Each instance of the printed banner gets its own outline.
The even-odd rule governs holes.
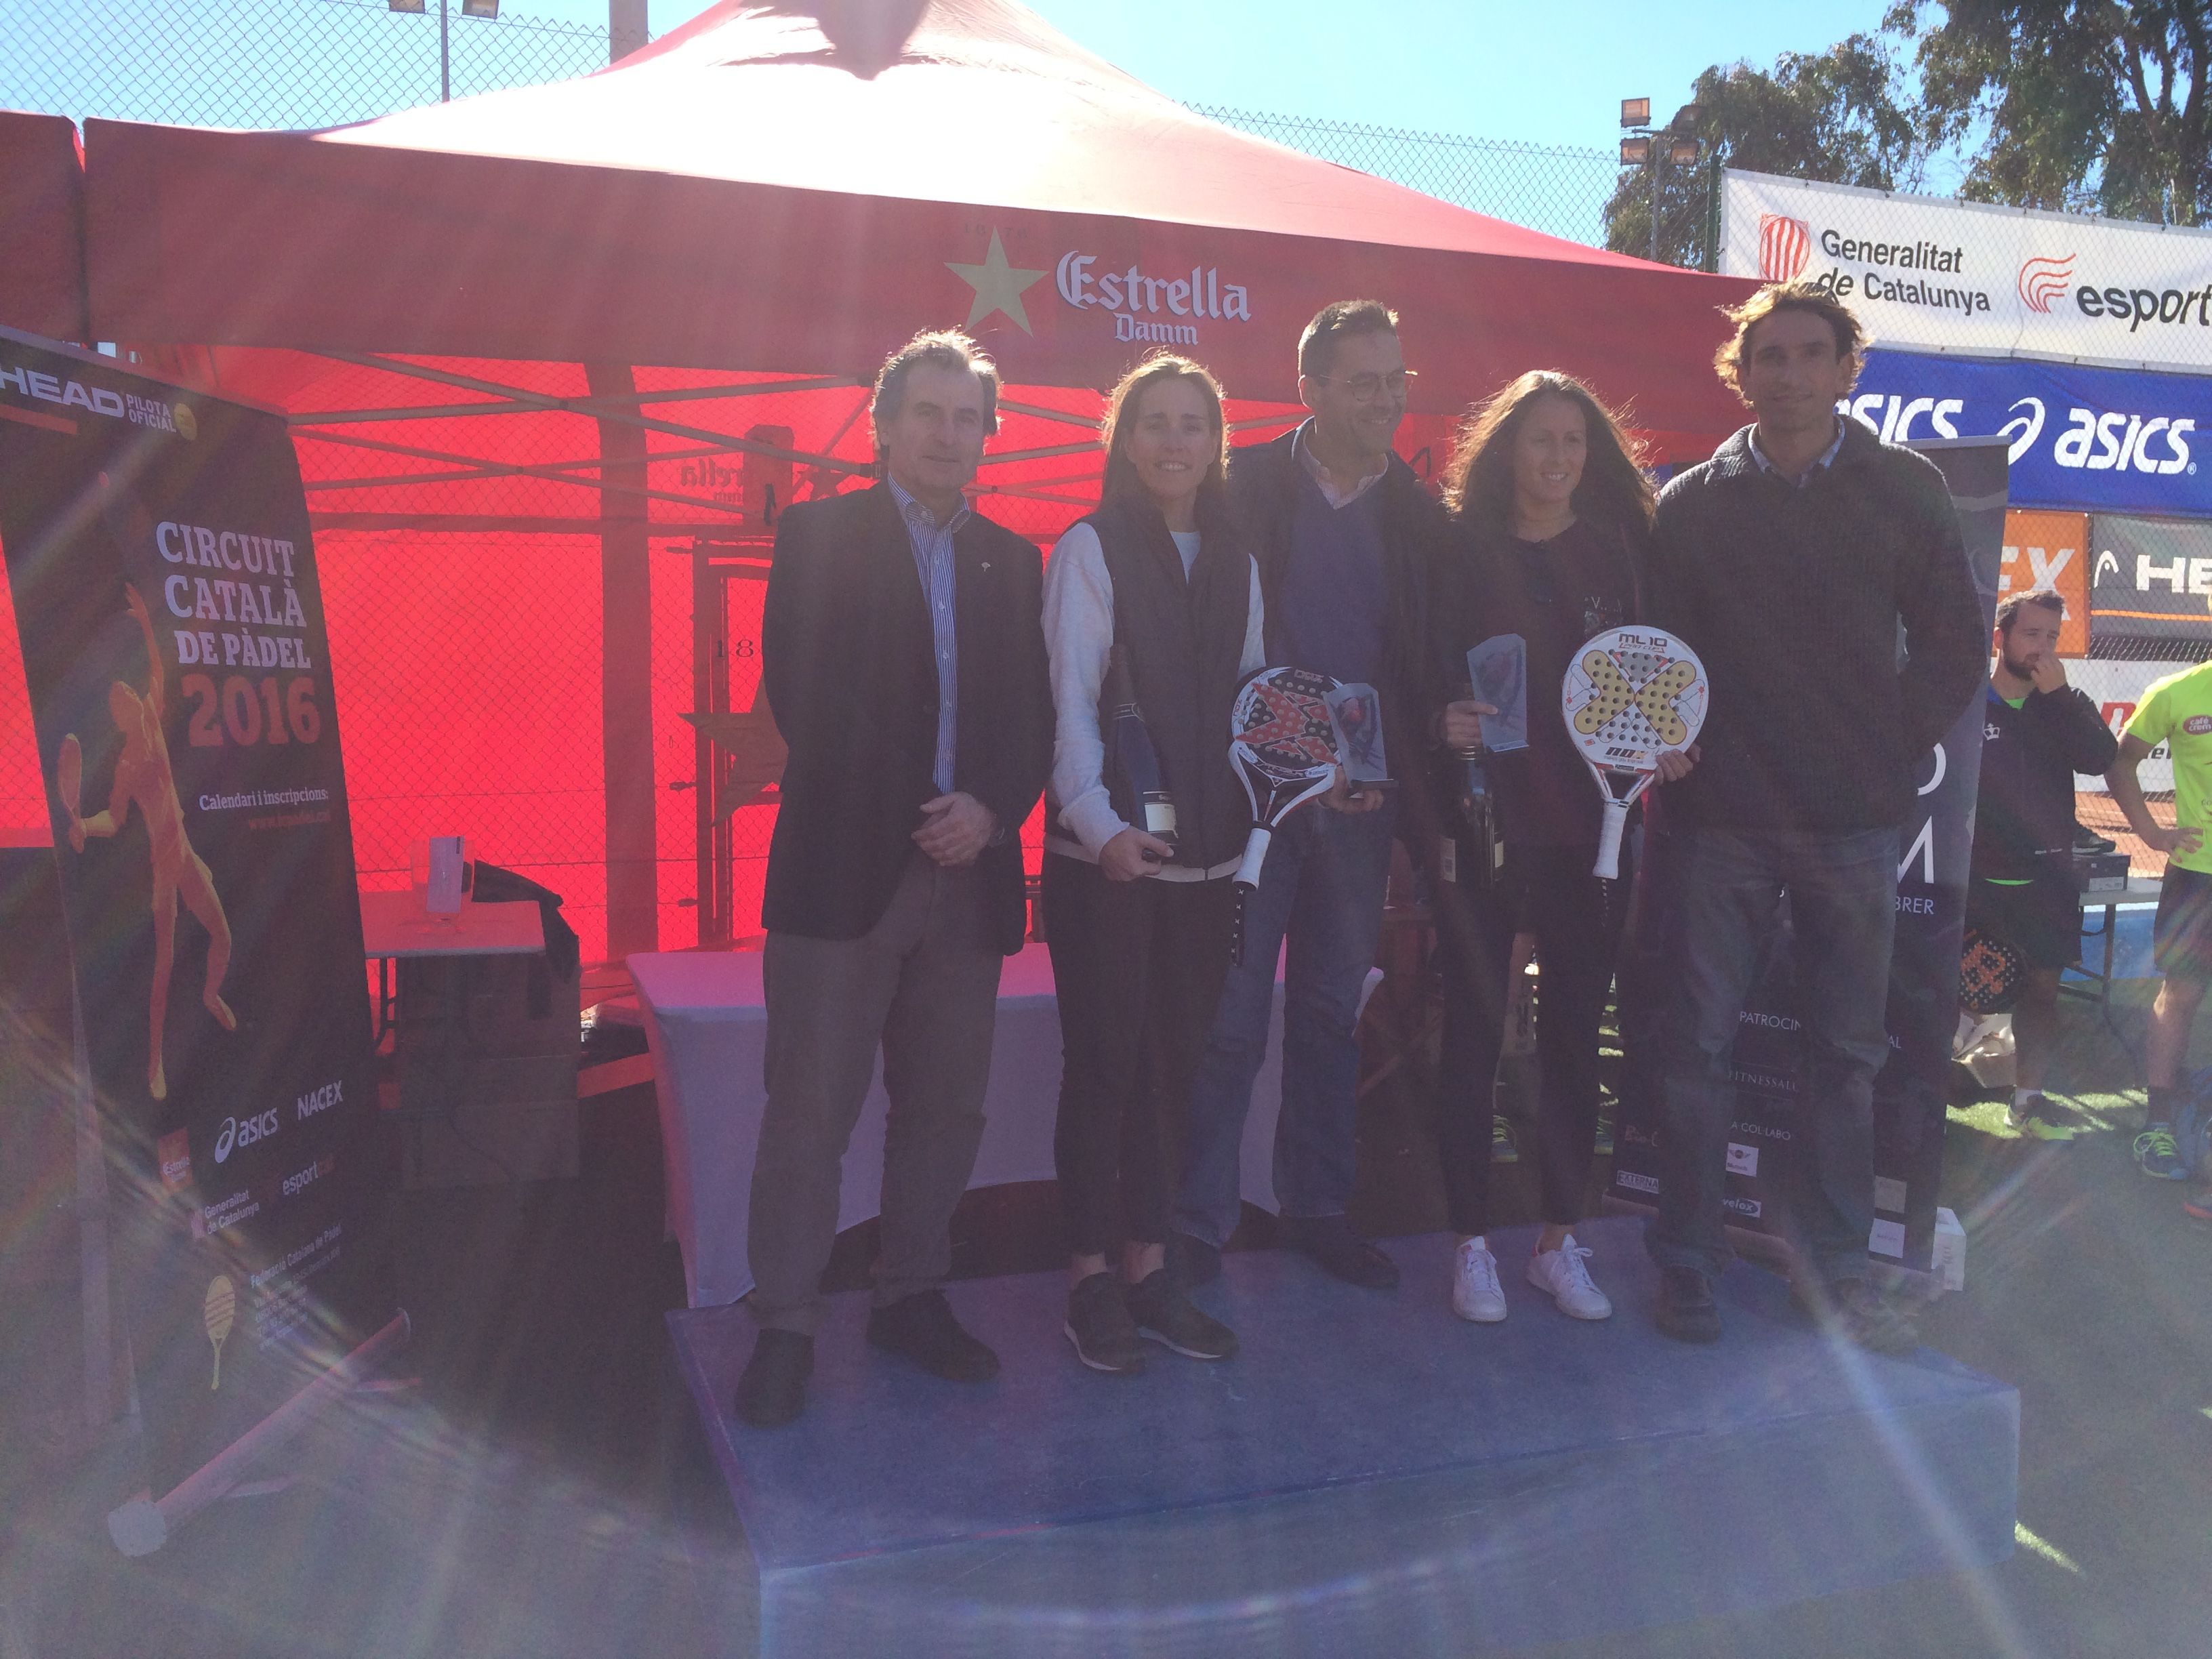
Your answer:
[[[1815,280],[1856,310],[1878,344],[1987,356],[2019,356],[2182,371],[2212,368],[2212,232],[1984,204],[1798,180],[1729,169],[1724,176],[1720,272],[1765,281]]]
[[[2065,665],[2069,683],[2082,690],[2096,704],[2107,725],[2118,736],[2154,682],[2199,665],[2192,661],[2094,659]],[[2165,742],[2155,746],[2137,769],[2139,786],[2147,793],[2171,791],[2174,787],[2170,751]],[[2076,792],[2106,793],[2103,777],[2075,776]]]
[[[2212,526],[2200,522],[2152,520],[2115,514],[2097,514],[2091,526],[2093,631],[2097,639],[2212,640]]]
[[[1959,712],[1947,736],[1918,765],[1917,807],[1903,827],[1887,1021],[1892,1057],[1875,1081],[1875,1218],[1869,1243],[1874,1255],[1926,1271],[1930,1266],[1946,1122],[1945,1088],[1956,1020],[1960,944],[1982,738],[1981,699],[1977,696]],[[1805,1043],[1792,980],[1790,935],[1786,923],[1778,930],[1741,1016],[1733,1060],[1736,1103],[1727,1152],[1727,1207],[1731,1225],[1780,1235],[1803,1139],[1801,1100]],[[2005,517],[2005,447],[2001,441],[1919,445],[1945,472],[1987,619],[1992,619]],[[1659,1190],[1655,1137],[1656,1100],[1648,1058],[1633,1056],[1622,1093],[1611,1195],[1636,1204],[1651,1204]],[[1656,1016],[1650,1006],[1623,1012],[1624,1031],[1650,1033],[1632,1047],[1656,1047]],[[1654,858],[1644,876],[1661,885],[1638,898],[1639,917],[1665,900],[1663,864]],[[1656,983],[1649,970],[1631,977],[1644,987]]]
[[[2042,590],[2057,592],[2065,606],[2057,648],[2061,658],[2085,658],[2089,651],[2091,618],[2086,550],[2089,530],[2087,515],[2077,513],[2012,510],[2006,513],[1996,583],[1996,598],[1999,603],[2013,593]]]
[[[2018,361],[1988,361],[1877,349],[1869,352],[1856,388],[1843,407],[1891,441],[1999,435],[2008,440],[2009,500],[2014,507],[2212,517],[2212,467],[2199,466],[2212,453],[2212,376],[2135,373]]]
[[[115,1285],[131,1338],[153,1492],[167,1492],[392,1317],[359,908],[319,586],[301,482],[283,416],[152,381],[104,358],[0,331],[0,528],[51,816],[75,978],[107,1143]]]

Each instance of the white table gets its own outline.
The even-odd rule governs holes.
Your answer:
[[[428,915],[413,888],[359,893],[365,957],[380,964],[375,1040],[380,1045],[392,1024],[393,989],[390,969],[394,959],[435,957],[534,954],[545,949],[539,903],[530,900],[481,903],[466,902],[453,917]]]
[[[765,1011],[758,951],[705,951],[633,955],[627,961],[637,988],[655,1074],[666,1176],[668,1231],[680,1243],[691,1307],[725,1304],[744,1296],[753,1285],[745,1246],[753,1162],[764,1104]],[[1007,960],[1002,973],[983,1135],[969,1188],[1054,1178],[1053,1134],[1062,1066],[1059,1019],[1047,946],[1033,943]],[[1268,1048],[1255,1088],[1243,1146],[1243,1196],[1270,1212],[1277,1207],[1272,1177],[1275,1124],[1279,1109],[1282,993],[1279,966]],[[838,1222],[840,1231],[878,1214],[886,1105],[879,1061],[868,1098],[843,1161]],[[1382,976],[1370,970],[1369,993]]]

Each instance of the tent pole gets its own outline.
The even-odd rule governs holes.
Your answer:
[[[602,459],[599,521],[602,546],[602,684],[607,951],[611,959],[658,949],[657,846],[652,698],[652,649],[646,432],[626,420],[602,417],[597,422]],[[586,364],[588,387],[594,396],[634,393],[637,388],[628,364]]]

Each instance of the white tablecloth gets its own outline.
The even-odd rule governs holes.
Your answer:
[[[745,1248],[752,1164],[763,1111],[765,1018],[759,952],[641,953],[627,958],[640,998],[654,1069],[665,1151],[669,1230],[682,1247],[690,1307],[718,1305],[740,1298],[753,1286]],[[970,1188],[1054,1178],[1053,1133],[1062,1066],[1058,1012],[1046,946],[1034,943],[1007,961],[1002,975],[983,1136]],[[1280,1101],[1281,990],[1279,970],[1267,1054],[1255,1085],[1243,1147],[1243,1189],[1245,1199],[1272,1212],[1277,1206],[1272,1177],[1273,1136]],[[886,1104],[879,1067],[843,1163],[839,1218],[841,1231],[878,1213]]]

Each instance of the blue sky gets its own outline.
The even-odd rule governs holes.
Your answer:
[[[1492,0],[1026,0],[1077,41],[1180,100],[1533,143],[1611,149],[1621,97],[1648,95],[1662,119],[1686,98],[1695,74],[1711,64],[1743,59],[1766,68],[1784,51],[1819,51],[1854,31],[1878,28],[1887,0],[1713,0],[1674,6],[1595,0],[1508,4]],[[506,0],[509,12],[604,25],[606,0]],[[696,0],[650,0],[650,27],[662,33],[702,9]]]

